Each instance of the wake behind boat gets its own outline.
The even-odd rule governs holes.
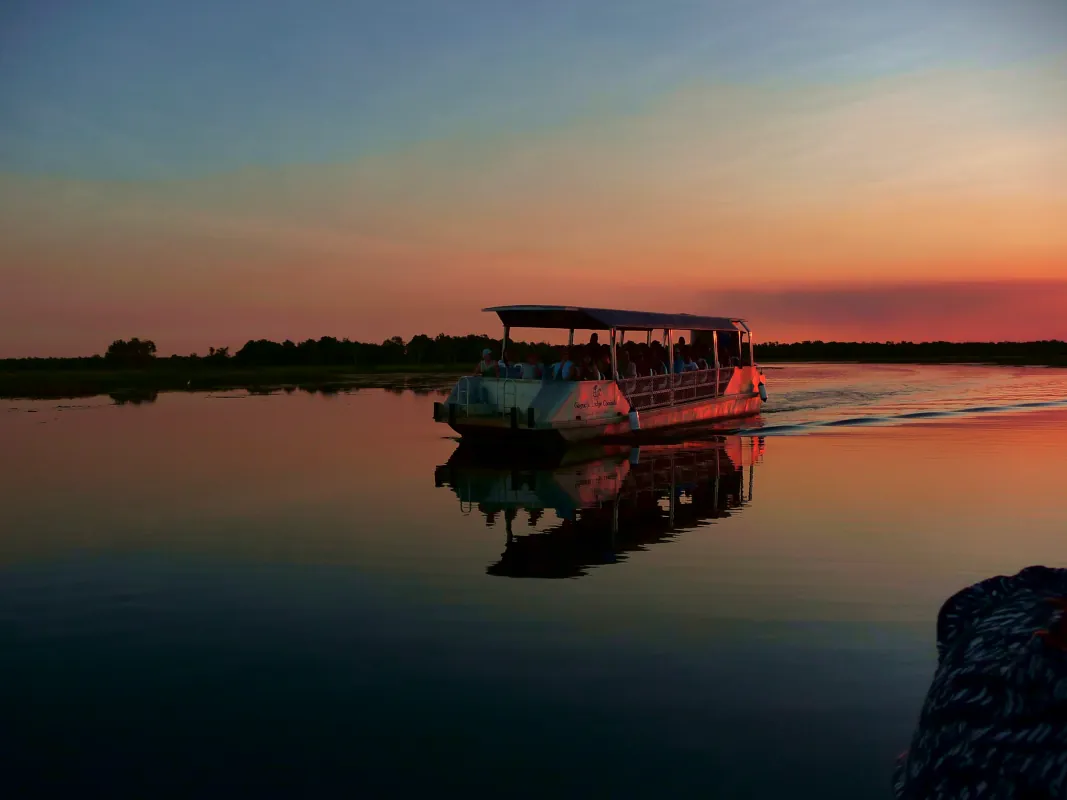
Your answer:
[[[754,363],[752,333],[743,319],[692,315],[560,306],[524,305],[483,309],[497,314],[505,327],[499,361],[486,357],[479,375],[460,378],[445,402],[434,404],[434,419],[449,425],[466,440],[524,439],[532,443],[569,443],[684,425],[705,424],[758,414],[766,395],[763,371]],[[507,353],[508,341],[513,328],[566,329],[570,337],[556,364],[510,364]],[[575,331],[593,331],[588,344],[574,344]],[[599,344],[599,331],[608,332],[609,343]],[[627,334],[639,334],[636,340],[626,341]]]

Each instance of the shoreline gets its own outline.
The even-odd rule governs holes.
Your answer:
[[[350,388],[407,388],[431,390],[447,384],[469,372],[447,364],[434,364],[425,366],[398,365],[359,370],[350,366],[228,367],[185,369],[163,365],[138,369],[72,369],[0,371],[0,400],[57,400],[109,395],[118,402],[146,402],[161,392],[207,392],[245,389],[251,393],[268,393],[281,390],[331,393]],[[1067,368],[1067,359],[1016,359],[989,357],[982,359],[906,359],[902,358],[862,359],[776,359],[762,364],[771,369],[800,364],[858,364],[904,366],[979,366]]]
[[[345,388],[395,386],[397,378],[405,378],[404,385],[431,386],[455,379],[466,372],[439,365],[416,368],[406,365],[366,370],[334,366],[314,366],[186,369],[162,367],[156,368],[103,370],[89,369],[57,370],[32,370],[0,372],[0,400],[37,400],[70,399],[109,395],[118,401],[136,402],[150,400],[152,395],[162,392],[207,392],[245,389],[251,393],[267,393],[288,388],[328,393]]]

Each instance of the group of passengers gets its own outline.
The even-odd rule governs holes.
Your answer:
[[[531,351],[523,363],[511,363],[505,350],[500,359],[494,359],[490,349],[483,350],[482,357],[474,373],[486,377],[506,377],[528,380],[564,380],[569,381],[610,380],[612,375],[611,346],[599,343],[598,334],[594,332],[588,344],[563,346],[559,350],[557,361],[547,365],[537,352]],[[682,336],[674,348],[674,361],[671,365],[668,349],[658,342],[646,343],[627,342],[618,347],[618,378],[623,379],[715,369],[715,360],[710,347],[698,344],[688,345]],[[731,355],[727,349],[721,348],[719,363],[723,366],[736,366],[740,364],[736,351]]]

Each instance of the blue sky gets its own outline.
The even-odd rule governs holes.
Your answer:
[[[1045,58],[1067,48],[1067,4],[1061,0],[952,0],[875,3],[868,0],[773,0],[761,3],[600,0],[362,2],[270,0],[93,0],[8,0],[0,10],[0,172],[89,178],[152,179],[201,175],[244,167],[337,162],[419,141],[550,129],[588,116],[637,114],[665,93],[699,85],[840,83],[939,67],[988,68]]]
[[[188,352],[262,337],[298,339],[328,335],[378,341],[397,334],[485,332],[481,306],[523,301],[647,307],[751,317],[763,336],[776,338],[899,337],[913,328],[905,302],[916,291],[963,303],[938,336],[986,336],[989,302],[1014,282],[1011,318],[1026,318],[1025,336],[1065,336],[1067,261],[1067,0],[704,0],[417,0],[370,3],[351,0],[0,0],[0,355],[93,353],[115,338],[154,338],[164,352]]]

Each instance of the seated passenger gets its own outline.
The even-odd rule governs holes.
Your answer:
[[[626,351],[631,363],[633,363],[639,375],[640,373],[640,346],[632,343],[626,346]]]
[[[538,356],[536,352],[532,351],[528,354],[526,361],[519,366],[521,379],[528,380],[536,380],[541,378],[543,373],[543,367],[539,362]]]
[[[672,370],[673,373],[678,374],[697,369],[690,356],[688,347],[683,345],[675,348],[675,357]]]
[[[600,351],[599,358],[594,362],[602,376],[602,379],[607,380],[612,379],[612,367],[611,348],[607,345],[602,345]]]
[[[558,347],[558,359],[552,363],[548,372],[548,377],[553,380],[557,380],[560,379],[560,371],[562,366],[567,360],[567,347]]]
[[[580,367],[581,380],[601,380],[602,376],[593,359],[587,351],[583,356]]]
[[[645,344],[640,344],[637,349],[635,359],[637,366],[639,375],[643,377],[650,377],[653,373],[651,353],[649,345]]]
[[[482,358],[472,374],[484,377],[495,377],[497,374],[497,363],[492,357],[492,352],[488,347],[482,350]]]
[[[695,371],[699,369],[698,364],[693,360],[690,348],[686,347],[683,350],[683,371]]]
[[[628,351],[624,349],[620,352],[618,368],[619,376],[621,379],[637,378],[637,368]]]
[[[548,349],[543,352],[539,358],[539,361],[542,367],[542,381],[554,380],[558,378],[558,372],[561,362],[554,349]]]
[[[557,379],[569,381],[579,380],[578,369],[576,361],[577,357],[577,352],[575,348],[571,347],[565,349],[563,358],[558,366]]]
[[[652,374],[659,375],[663,375],[668,374],[667,353],[664,347],[658,342],[653,342],[651,349],[651,360],[650,367]]]

